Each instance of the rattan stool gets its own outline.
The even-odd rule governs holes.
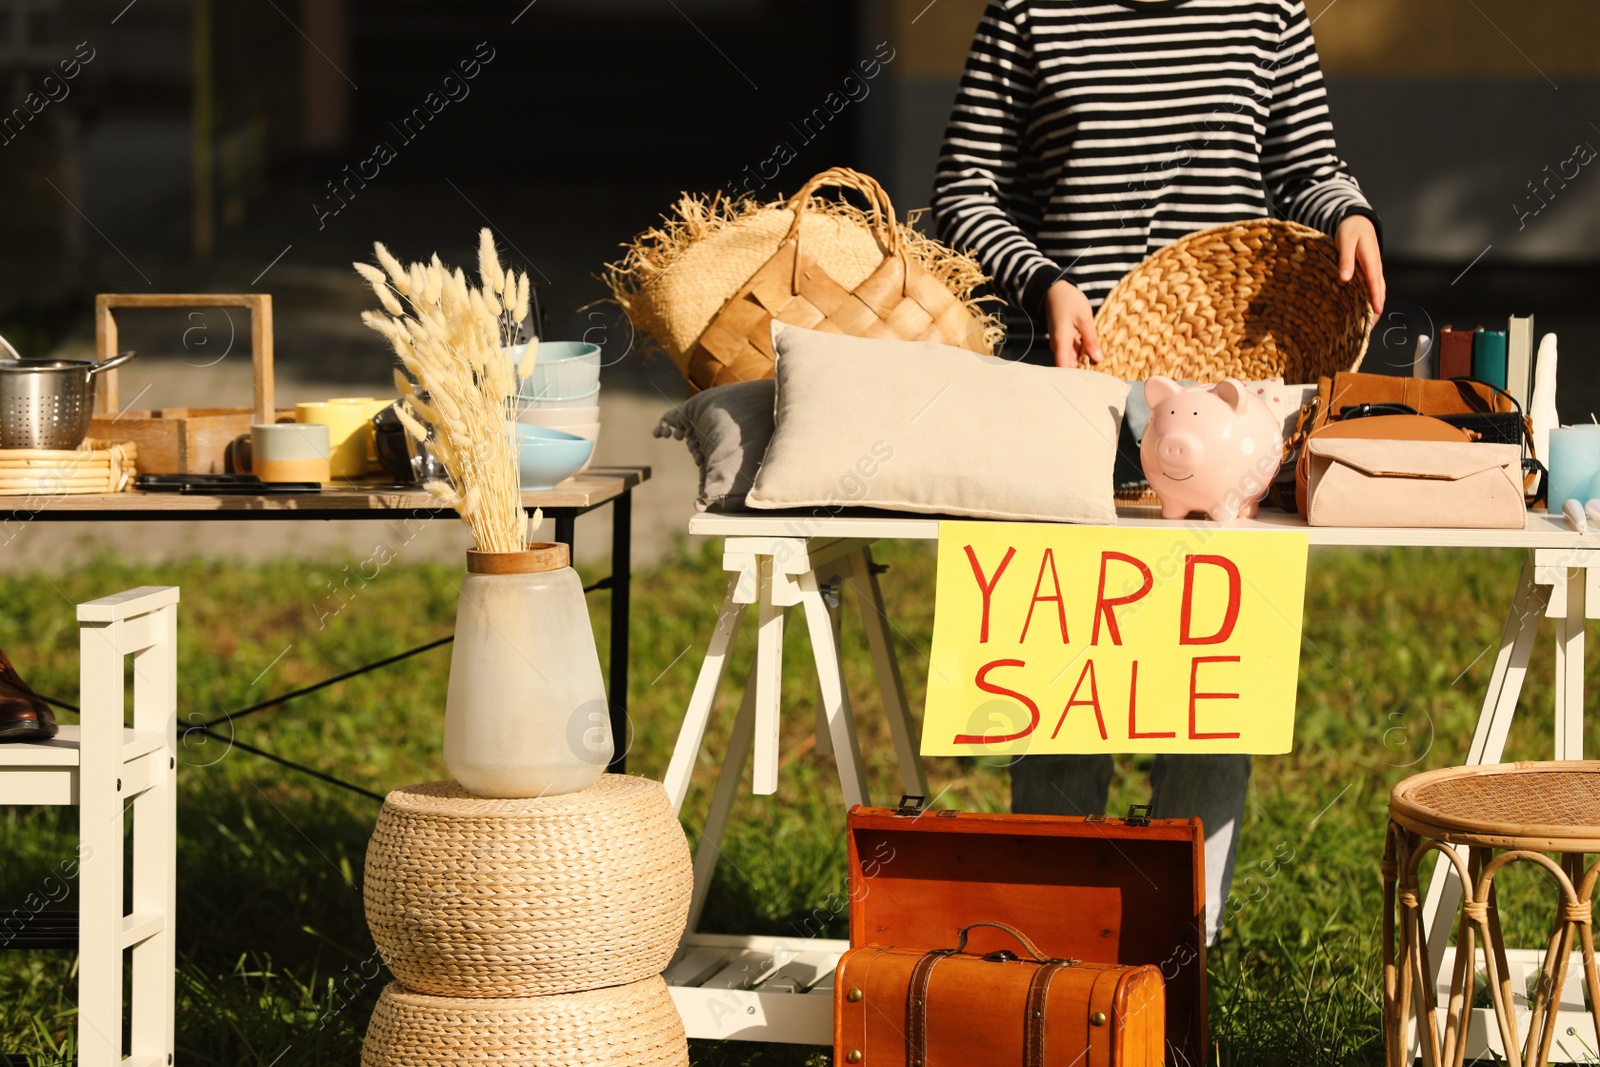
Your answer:
[[[1600,984],[1596,974],[1590,903],[1600,865],[1584,867],[1585,853],[1600,853],[1600,761],[1560,761],[1447,768],[1406,779],[1393,790],[1383,866],[1386,905],[1383,924],[1385,1058],[1390,1067],[1404,1067],[1412,1061],[1413,1025],[1419,1026],[1422,1062],[1429,1067],[1460,1066],[1465,1059],[1473,993],[1475,944],[1481,941],[1489,989],[1505,1058],[1531,1066],[1549,1062],[1574,938],[1579,941],[1590,1014],[1600,1033]],[[1531,862],[1545,869],[1559,887],[1560,901],[1538,981],[1531,994],[1514,988],[1497,909],[1494,878],[1514,862]],[[1421,859],[1436,850],[1454,867],[1463,887],[1453,971],[1442,1037],[1422,915],[1418,876]],[[1527,1010],[1527,1048],[1520,1041],[1517,1014]],[[1395,923],[1402,926],[1397,956]]]

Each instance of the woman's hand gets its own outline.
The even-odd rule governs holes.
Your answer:
[[[1364,215],[1351,215],[1343,220],[1337,228],[1335,241],[1339,254],[1339,275],[1341,282],[1348,283],[1353,279],[1356,264],[1360,265],[1367,281],[1370,300],[1374,314],[1381,314],[1386,299],[1386,288],[1378,240],[1374,224]]]
[[[1084,358],[1096,364],[1103,359],[1094,325],[1094,316],[1089,300],[1081,290],[1065,280],[1058,280],[1047,291],[1047,324],[1051,346],[1057,367],[1076,368]]]

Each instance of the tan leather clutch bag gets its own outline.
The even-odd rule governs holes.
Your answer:
[[[1521,473],[1521,452],[1516,446],[1472,442],[1466,432],[1424,416],[1379,416],[1326,426],[1308,438],[1306,448],[1308,519],[1309,525],[1386,528],[1525,528],[1526,516]]]

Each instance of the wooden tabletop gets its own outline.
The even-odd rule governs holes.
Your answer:
[[[213,495],[133,491],[113,494],[54,495],[0,498],[0,518],[65,521],[121,520],[262,520],[395,518],[398,512],[421,518],[454,517],[454,511],[419,488],[376,483],[327,487],[317,494]],[[524,508],[583,513],[608,502],[648,480],[652,469],[646,466],[593,468],[549,490],[523,492]]]

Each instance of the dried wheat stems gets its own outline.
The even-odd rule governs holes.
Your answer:
[[[449,482],[429,482],[426,490],[453,506],[472,531],[479,551],[512,552],[524,549],[528,525],[521,505],[515,441],[506,424],[507,403],[517,392],[518,380],[532,372],[537,344],[530,343],[520,365],[513,367],[501,348],[516,341],[529,306],[529,276],[501,268],[489,229],[480,232],[479,261],[480,287],[472,287],[460,267],[449,271],[435,254],[429,263],[404,266],[379,242],[373,247],[380,267],[364,263],[353,264],[376,294],[385,312],[364,311],[363,322],[389,340],[405,371],[396,368],[395,385],[404,401],[397,411],[411,436],[427,442],[449,475]]]

